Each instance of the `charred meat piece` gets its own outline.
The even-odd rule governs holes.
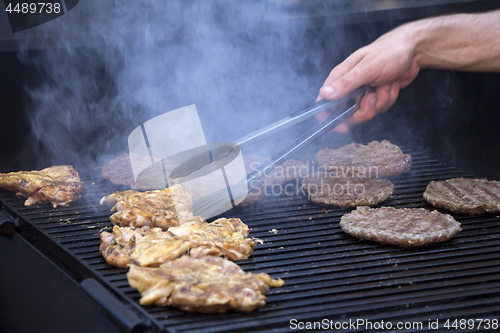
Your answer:
[[[329,171],[335,172],[340,176],[351,176],[374,177],[393,176],[408,172],[411,167],[411,155],[403,154],[400,148],[386,140],[381,141],[374,141],[364,145],[356,143],[352,143],[340,148],[336,149],[327,148],[320,151],[316,154],[316,159],[319,165],[323,166]]]
[[[155,190],[143,192],[138,192],[133,190],[123,191],[118,191],[102,198],[100,203],[112,206],[112,210],[117,212],[109,217],[113,223],[120,226],[143,227],[159,227],[166,230],[171,226],[178,225],[183,221],[194,220],[198,220],[202,218],[192,216],[190,212],[192,208],[192,200],[190,195],[182,185],[177,184],[162,190]]]
[[[425,200],[435,207],[444,209],[456,213],[473,215],[487,213],[496,213],[500,212],[500,182],[483,179],[454,178],[443,181],[431,181],[428,185],[423,195]]]
[[[189,255],[197,257],[207,255],[223,256],[232,260],[236,260],[247,259],[253,251],[255,243],[252,239],[248,238],[249,230],[247,225],[237,218],[221,218],[211,223],[194,221],[184,223],[179,226],[169,228],[169,232],[178,238],[183,240],[189,244]]]
[[[232,262],[222,258],[213,256],[206,256],[198,258],[187,256],[183,256],[178,259],[164,264],[157,268],[147,267],[131,266],[127,276],[130,285],[141,293],[140,305],[174,306],[188,312],[221,313],[231,310],[248,312],[261,307],[265,306],[266,294],[270,287],[281,287],[284,283],[282,279],[274,280],[268,274],[262,273],[256,274],[246,273],[237,265]]]
[[[24,171],[7,173],[7,174],[0,173],[0,187],[8,190],[17,192],[18,195],[22,195],[26,198],[25,205],[28,206],[37,203],[52,203],[53,207],[64,206],[81,198],[84,187],[78,174],[71,165],[63,165],[59,166],[54,166],[46,168],[40,171]]]
[[[174,237],[170,233],[163,231],[159,228],[134,228],[113,226],[113,233],[105,232],[101,232],[101,240],[100,251],[109,265],[126,268],[130,263],[141,266],[158,266],[168,261],[173,260],[187,253],[188,247],[187,243]]]
[[[355,210],[342,216],[340,224],[341,228],[347,233],[353,236],[361,239],[375,241],[381,243],[395,245],[403,247],[411,247],[446,241],[452,238],[461,230],[460,225],[452,216],[434,211],[430,211],[423,208],[406,208],[398,209],[391,207],[371,208],[364,206],[360,206]]]
[[[322,204],[331,205],[336,205],[342,207],[373,206],[389,198],[393,194],[394,186],[391,181],[385,179],[375,178],[345,177],[337,177],[335,173],[319,172],[306,176],[302,181],[302,186],[308,193],[311,201]]]

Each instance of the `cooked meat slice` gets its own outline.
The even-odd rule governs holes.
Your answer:
[[[377,178],[343,177],[337,177],[335,173],[319,172],[303,177],[302,186],[308,193],[311,200],[317,203],[331,205],[336,205],[342,207],[354,207],[362,205],[369,206],[375,205],[389,198],[393,194],[394,186],[389,180]]]
[[[17,192],[18,195],[22,195],[26,198],[25,205],[28,206],[37,203],[52,203],[53,207],[64,206],[81,198],[84,187],[78,174],[71,165],[61,165],[46,168],[40,171],[25,171],[6,173],[8,174],[0,173],[0,187],[8,190]]]
[[[101,239],[100,252],[106,260],[109,265],[120,267],[126,267],[132,263],[141,266],[158,266],[166,262],[177,258],[188,252],[188,247],[187,243],[174,237],[169,233],[157,228],[150,229],[146,228],[134,228],[113,226],[113,233],[105,232],[101,232]]]
[[[356,143],[352,143],[337,149],[326,148],[317,153],[316,158],[319,165],[326,167],[327,170],[336,172],[340,176],[353,176],[372,177],[393,176],[408,172],[411,167],[411,155],[403,154],[400,148],[386,140],[381,141],[374,141],[364,145]]]
[[[237,265],[223,258],[212,256],[206,256],[198,258],[187,256],[183,256],[178,259],[164,264],[157,268],[147,267],[131,266],[127,276],[130,285],[141,293],[140,305],[174,306],[188,312],[221,313],[230,310],[243,311],[247,312],[265,306],[266,294],[270,287],[280,287],[285,283],[280,279],[275,280],[265,273],[254,274],[245,272]]]
[[[210,255],[223,256],[232,260],[239,260],[248,258],[253,251],[255,243],[252,239],[248,238],[249,230],[247,225],[237,218],[221,218],[211,223],[201,222],[196,221],[184,223],[179,226],[169,228],[169,232],[178,238],[183,240],[189,243],[190,255],[200,257],[198,256]]]
[[[496,213],[500,212],[500,182],[483,179],[456,178],[443,181],[431,181],[428,185],[423,195],[425,200],[435,207],[444,209],[456,213],[473,215],[487,213]]]
[[[159,227],[165,230],[174,225],[178,225],[185,220],[199,220],[199,217],[193,217],[190,212],[192,208],[192,198],[182,185],[177,184],[165,189],[142,192],[138,192],[133,190],[123,191],[119,191],[102,198],[100,203],[113,206],[112,211],[117,211],[109,218],[113,223],[121,226],[142,227]]]
[[[347,233],[357,238],[405,247],[410,247],[446,241],[450,239],[454,236],[461,230],[460,225],[452,216],[435,211],[430,211],[423,208],[406,208],[398,209],[391,207],[371,208],[364,206],[360,206],[355,210],[342,216],[340,223],[341,228]]]

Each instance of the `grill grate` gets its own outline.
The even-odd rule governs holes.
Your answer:
[[[227,332],[244,331],[275,332],[290,331],[294,322],[312,322],[346,324],[361,319],[376,325],[389,322],[396,328],[397,323],[416,324],[401,331],[412,332],[434,331],[429,326],[429,322],[439,320],[440,327],[449,319],[489,318],[495,318],[500,312],[500,217],[492,215],[474,217],[455,215],[463,229],[452,241],[413,249],[405,249],[358,240],[344,233],[337,223],[347,210],[333,207],[321,207],[309,202],[305,195],[269,197],[255,207],[227,212],[226,217],[240,217],[251,229],[250,236],[263,240],[249,259],[237,263],[247,272],[267,272],[274,278],[284,278],[284,287],[270,289],[266,307],[249,313],[233,313],[210,315],[184,313],[174,308],[142,307],[138,304],[140,294],[127,284],[126,270],[108,266],[98,252],[100,231],[111,226],[109,207],[99,206],[97,201],[103,196],[118,189],[105,181],[86,181],[87,191],[80,202],[55,209],[48,205],[23,206],[24,200],[4,191],[0,192],[0,201],[28,225],[47,237],[47,242],[58,247],[55,259],[70,270],[78,281],[88,277],[96,278],[160,330],[171,332]],[[422,152],[405,151],[413,156],[413,166],[410,173],[392,179],[395,189],[393,196],[382,204],[397,207],[417,207],[432,208],[421,198],[428,181],[470,175],[428,157]],[[357,326],[358,331],[370,331],[374,326]]]

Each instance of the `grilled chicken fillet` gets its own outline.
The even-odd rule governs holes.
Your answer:
[[[101,232],[101,240],[100,251],[108,264],[114,266],[126,268],[131,263],[142,266],[156,266],[179,257],[186,253],[188,249],[187,243],[174,237],[170,233],[163,231],[159,228],[147,229],[149,228],[134,228],[113,226],[113,233],[105,232]]]
[[[142,266],[156,266],[179,257],[189,251],[189,255],[198,257],[206,255],[224,256],[229,259],[238,260],[249,258],[255,245],[254,241],[248,238],[248,226],[236,218],[221,218],[211,223],[195,221],[186,222],[176,227],[172,227],[167,231],[163,231],[159,228],[134,228],[113,226],[113,233],[101,232],[101,242],[100,251],[109,265],[121,267],[126,267],[131,264]]]
[[[120,226],[141,227],[159,227],[165,230],[171,226],[178,225],[184,220],[201,219],[197,217],[193,217],[190,212],[192,208],[192,198],[182,185],[177,184],[165,189],[140,192],[132,190],[124,191],[118,191],[102,198],[100,203],[112,206],[112,210],[117,212],[109,217],[113,223]]]
[[[198,257],[208,255],[223,256],[232,260],[237,260],[246,259],[252,254],[255,243],[252,239],[248,238],[249,230],[247,225],[237,218],[221,218],[211,223],[195,221],[183,223],[179,226],[169,228],[169,232],[178,238],[183,240],[189,244],[190,255]]]
[[[83,183],[81,181],[79,175],[71,165],[61,165],[49,167],[39,171],[25,171],[6,173],[8,174],[0,173],[0,187],[8,190],[17,192],[18,195],[22,195],[26,198],[25,205],[27,206],[39,203],[52,203],[53,207],[64,206],[79,199],[84,189]]]
[[[206,256],[198,258],[187,256],[183,256],[178,259],[164,264],[157,268],[151,267],[141,267],[132,265],[127,275],[129,284],[141,293],[140,305],[174,306],[188,312],[221,313],[232,309],[247,312],[265,306],[266,294],[270,287],[281,287],[285,282],[280,279],[275,280],[265,273],[253,274],[244,272],[239,266],[228,260],[213,256]]]

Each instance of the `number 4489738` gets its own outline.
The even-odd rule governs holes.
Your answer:
[[[447,319],[443,326],[447,329],[484,329],[488,330],[491,329],[496,331],[499,327],[499,319],[457,319],[453,320]]]
[[[42,2],[36,3],[32,2],[30,3],[18,3],[13,6],[12,3],[9,3],[6,8],[6,12],[13,13],[26,13],[24,14],[30,13],[34,14],[35,13],[45,13],[49,14],[54,13],[58,14],[61,10],[61,3],[52,3],[48,2],[46,3]]]

